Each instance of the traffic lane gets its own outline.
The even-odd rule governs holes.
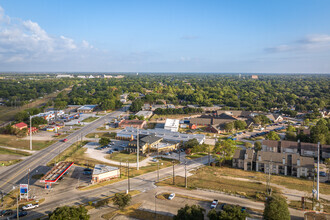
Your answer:
[[[23,176],[28,169],[35,169],[39,165],[46,165],[48,162],[70,146],[75,142],[74,140],[76,137],[78,141],[80,136],[81,135],[86,134],[97,128],[103,124],[103,120],[99,119],[106,118],[122,114],[119,110],[108,115],[102,117],[71,134],[67,137],[68,141],[64,143],[65,142],[57,142],[50,146],[44,149],[24,160],[20,163],[16,164],[13,168],[7,170],[7,171],[4,175],[3,172],[0,176],[0,187],[1,191],[7,193],[12,190],[13,186],[20,183],[20,182],[23,177],[16,179],[22,174]]]

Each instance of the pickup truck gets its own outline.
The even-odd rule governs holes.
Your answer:
[[[22,207],[23,210],[28,210],[33,209],[39,207],[39,205],[37,204],[32,205],[34,204],[27,204],[27,205]]]
[[[212,202],[210,207],[211,209],[215,209],[216,208],[218,204],[218,200],[214,199],[216,200],[212,200],[214,201]]]

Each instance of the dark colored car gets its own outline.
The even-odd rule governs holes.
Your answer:
[[[0,211],[0,216],[8,216],[13,214],[13,210],[4,210]]]
[[[227,204],[226,203],[222,203],[220,206],[220,211],[221,209],[222,211]]]
[[[22,211],[20,212],[19,213],[19,217],[23,217],[27,215],[28,213],[26,211]],[[17,213],[11,218],[16,219],[17,219]]]
[[[326,172],[322,171],[318,173],[320,174],[319,175],[323,177],[326,177]]]

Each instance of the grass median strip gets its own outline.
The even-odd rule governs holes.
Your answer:
[[[4,154],[15,155],[26,156],[30,156],[31,154],[25,151],[15,150],[4,148],[0,147],[0,154]]]

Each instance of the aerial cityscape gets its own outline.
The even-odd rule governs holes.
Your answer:
[[[256,219],[275,220],[330,220],[330,1],[291,0],[247,1],[240,0],[224,1],[132,1],[84,1],[0,0],[0,220],[24,219],[122,220],[126,219],[191,220],[252,220]]]

